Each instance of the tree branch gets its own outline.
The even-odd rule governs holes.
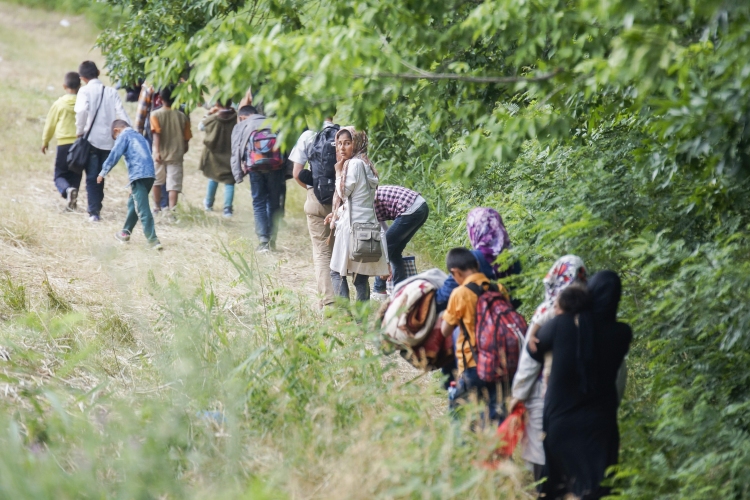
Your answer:
[[[535,82],[548,80],[563,72],[563,69],[558,68],[550,72],[530,77],[503,77],[481,76],[474,76],[449,73],[434,73],[421,70],[417,73],[400,73],[378,72],[370,75],[358,74],[353,75],[354,78],[392,78],[412,80],[430,80],[434,81],[445,80],[449,80],[476,83],[487,83],[506,84],[524,82]]]

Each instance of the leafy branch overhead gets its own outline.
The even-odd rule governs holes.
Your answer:
[[[419,236],[422,251],[440,262],[448,246],[465,243],[464,222],[467,208],[480,204],[496,206],[503,214],[513,241],[513,255],[521,258],[525,271],[514,288],[530,310],[542,291],[539,280],[556,256],[578,252],[592,270],[608,267],[621,271],[627,282],[623,316],[632,322],[638,339],[631,354],[631,391],[623,410],[623,467],[620,480],[625,496],[637,498],[748,498],[744,472],[750,464],[748,357],[750,342],[748,230],[750,223],[750,3],[745,0],[600,1],[596,0],[421,0],[254,0],[246,2],[219,0],[107,0],[131,14],[122,23],[104,32],[99,39],[110,73],[127,84],[143,77],[160,85],[185,79],[178,91],[181,101],[193,107],[215,96],[240,97],[250,85],[290,147],[304,127],[315,128],[335,110],[339,121],[367,128],[383,182],[417,188],[431,204],[431,217]]]

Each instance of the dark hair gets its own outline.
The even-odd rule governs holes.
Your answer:
[[[74,72],[69,72],[65,74],[64,81],[64,85],[69,89],[73,90],[77,90],[81,87],[80,77],[78,73]]]
[[[80,64],[79,69],[79,73],[82,78],[89,80],[97,78],[100,74],[100,73],[96,65],[93,61],[85,61]]]
[[[159,94],[164,104],[171,107],[172,103],[173,103],[172,94],[174,87],[173,85],[169,85],[159,90]]]
[[[557,299],[557,304],[565,313],[576,314],[588,309],[591,307],[591,296],[585,285],[574,283],[561,291]]]
[[[345,133],[351,141],[353,138],[350,133],[349,130],[342,130],[341,133],[342,137]]]
[[[238,115],[241,116],[249,116],[254,114],[258,114],[258,112],[254,106],[250,105],[246,105],[241,107],[238,111]]]
[[[458,247],[450,250],[446,257],[446,266],[449,271],[452,269],[457,269],[462,271],[477,270],[479,269],[479,264],[476,258],[471,251],[463,247]]]
[[[118,119],[117,119],[112,122],[112,124],[111,128],[113,132],[117,128],[126,128],[131,126],[124,120]]]
[[[226,98],[228,99],[217,99],[216,101],[216,105],[223,108],[227,108],[231,107],[232,103],[232,99],[230,98]]]

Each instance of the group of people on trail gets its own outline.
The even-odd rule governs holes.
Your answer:
[[[545,295],[528,324],[518,310],[520,303],[500,281],[521,273],[520,261],[502,256],[512,245],[501,215],[493,208],[479,206],[468,213],[466,224],[471,248],[455,247],[446,254],[447,274],[438,268],[414,275],[406,270],[404,248],[429,218],[428,202],[417,192],[402,186],[380,184],[380,174],[368,154],[368,134],[351,126],[340,126],[327,117],[319,131],[305,130],[288,155],[282,155],[265,115],[253,106],[250,91],[236,111],[230,100],[217,100],[199,126],[206,133],[199,168],[208,179],[204,208],[212,211],[219,184],[224,184],[224,216],[233,215],[234,185],[249,178],[259,252],[275,251],[279,217],[283,212],[287,178],[293,178],[307,193],[304,210],[312,246],[312,259],[321,307],[333,305],[337,297],[350,300],[350,279],[357,301],[367,301],[373,296],[386,302],[380,312],[383,340],[419,368],[444,370],[450,407],[454,413],[462,412],[469,400],[481,403],[485,410],[479,427],[500,426],[515,414],[526,414],[521,454],[538,481],[540,497],[596,499],[610,493],[603,484],[609,467],[618,463],[619,446],[617,411],[625,388],[625,359],[632,337],[630,327],[616,320],[622,285],[616,272],[602,271],[589,277],[582,258],[569,254],[557,260],[543,280]],[[131,124],[115,89],[102,85],[95,63],[87,61],[63,80],[66,94],[53,104],[43,131],[43,153],[54,135],[58,141],[54,183],[70,209],[75,209],[81,180],[85,171],[90,221],[100,221],[105,178],[123,156],[127,165],[130,187],[127,218],[116,239],[128,242],[139,219],[148,243],[160,250],[152,213],[174,210],[183,187],[183,164],[192,136],[189,118],[183,111],[172,108],[172,87],[156,90],[145,83],[141,89],[135,129]],[[71,160],[83,146],[88,147],[84,164]],[[386,294],[386,279],[394,288]],[[150,208],[149,195],[153,196],[155,209]]]
[[[604,483],[608,468],[618,463],[619,443],[617,412],[624,392],[626,372],[625,359],[632,337],[630,327],[616,320],[622,285],[616,272],[602,271],[589,277],[582,258],[569,254],[558,259],[544,278],[545,296],[528,324],[518,310],[519,302],[512,297],[511,289],[496,281],[520,273],[520,263],[511,259],[498,259],[512,245],[500,214],[492,208],[479,207],[468,212],[467,231],[472,248],[454,248],[445,256],[448,275],[436,268],[408,278],[394,289],[390,303],[380,316],[385,344],[400,351],[402,356],[419,369],[442,369],[447,376],[449,407],[458,414],[470,400],[484,408],[483,417],[474,425],[497,427],[501,440],[506,439],[509,421],[518,414],[525,424],[520,453],[537,481],[540,498],[551,499],[576,498],[599,499],[611,491]]]
[[[173,108],[173,85],[158,89],[144,83],[141,87],[134,128],[115,88],[105,86],[99,79],[99,70],[93,61],[84,61],[77,71],[65,74],[63,87],[66,92],[50,109],[44,126],[42,152],[46,153],[53,136],[57,141],[54,181],[69,210],[76,210],[81,180],[85,173],[89,221],[100,222],[104,196],[104,181],[111,169],[124,157],[130,179],[130,193],[125,225],[114,236],[121,242],[129,241],[136,223],[140,219],[148,244],[155,249],[162,249],[154,228],[154,215],[162,212],[171,219],[183,189],[184,161],[192,135],[190,119],[184,110]],[[249,175],[257,233],[260,243],[258,250],[262,252],[274,250],[279,220],[282,216],[286,190],[285,181],[291,174],[276,144],[276,137],[265,124],[266,118],[251,105],[251,97],[246,97],[238,110],[233,109],[231,100],[217,100],[198,127],[205,132],[199,170],[209,179],[203,204],[206,211],[212,211],[219,183],[224,184],[224,217],[233,217],[234,185]],[[150,206],[149,195],[153,196],[154,208]]]

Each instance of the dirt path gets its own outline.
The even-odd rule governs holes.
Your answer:
[[[172,279],[192,283],[201,277],[211,277],[218,286],[231,281],[231,267],[220,254],[222,243],[249,255],[255,244],[249,186],[247,182],[237,185],[235,199],[235,216],[229,220],[223,218],[220,212],[204,213],[201,208],[207,179],[197,170],[203,135],[196,126],[206,111],[199,109],[191,114],[194,138],[185,165],[184,193],[180,202],[181,213],[176,223],[157,217],[157,233],[165,248],[161,254],[149,251],[138,226],[130,244],[121,245],[112,237],[124,221],[127,196],[127,172],[123,165],[117,166],[107,181],[101,224],[87,222],[85,189],[82,185],[78,211],[67,213],[52,181],[54,149],[44,157],[39,151],[43,121],[49,106],[62,92],[61,83],[64,72],[74,70],[80,61],[88,58],[103,63],[98,52],[88,50],[96,38],[82,18],[68,18],[71,27],[61,27],[61,14],[46,13],[0,4],[0,112],[6,125],[0,144],[0,267],[30,283],[41,282],[45,273],[53,285],[72,285],[76,292],[67,297],[73,304],[92,306],[97,302],[115,302],[135,313],[149,308],[141,289],[150,270],[158,280]],[[302,190],[290,182],[285,225],[279,237],[279,254],[260,256],[261,266],[283,285],[316,293],[308,263],[310,246],[302,211]],[[130,103],[126,107],[132,118],[136,107]],[[222,197],[220,188],[218,206]]]
[[[148,291],[150,275],[159,283],[175,282],[188,291],[197,288],[203,280],[209,280],[220,301],[229,304],[244,291],[235,283],[237,272],[222,254],[224,246],[251,259],[255,245],[250,189],[247,182],[235,186],[235,216],[227,221],[219,212],[207,213],[201,209],[207,181],[198,170],[203,134],[197,126],[205,112],[202,108],[192,112],[193,138],[185,163],[184,189],[177,222],[157,218],[156,231],[165,249],[158,253],[148,249],[139,225],[130,243],[122,245],[113,236],[125,220],[128,181],[126,167],[118,164],[107,179],[101,223],[87,221],[84,180],[76,212],[66,212],[53,183],[54,148],[45,156],[40,153],[42,127],[49,106],[62,93],[61,84],[64,73],[75,69],[82,60],[93,59],[103,68],[103,58],[93,47],[96,35],[83,18],[32,10],[0,3],[0,122],[6,125],[0,139],[0,274],[5,273],[26,287],[33,308],[47,300],[46,279],[55,291],[76,309],[97,317],[113,313],[135,326],[133,334],[139,344],[131,350],[157,351],[164,347],[151,332],[158,315]],[[310,241],[303,212],[304,190],[289,180],[285,223],[280,233],[277,253],[258,256],[258,267],[269,276],[272,284],[303,292],[310,314],[315,314],[316,290],[310,255]],[[396,376],[406,381],[419,374],[399,358]],[[136,106],[130,102],[125,106],[132,119]],[[215,205],[220,206],[224,191],[220,186]],[[146,381],[129,379],[123,383],[134,386]],[[71,24],[68,28],[59,24],[63,17]]]

